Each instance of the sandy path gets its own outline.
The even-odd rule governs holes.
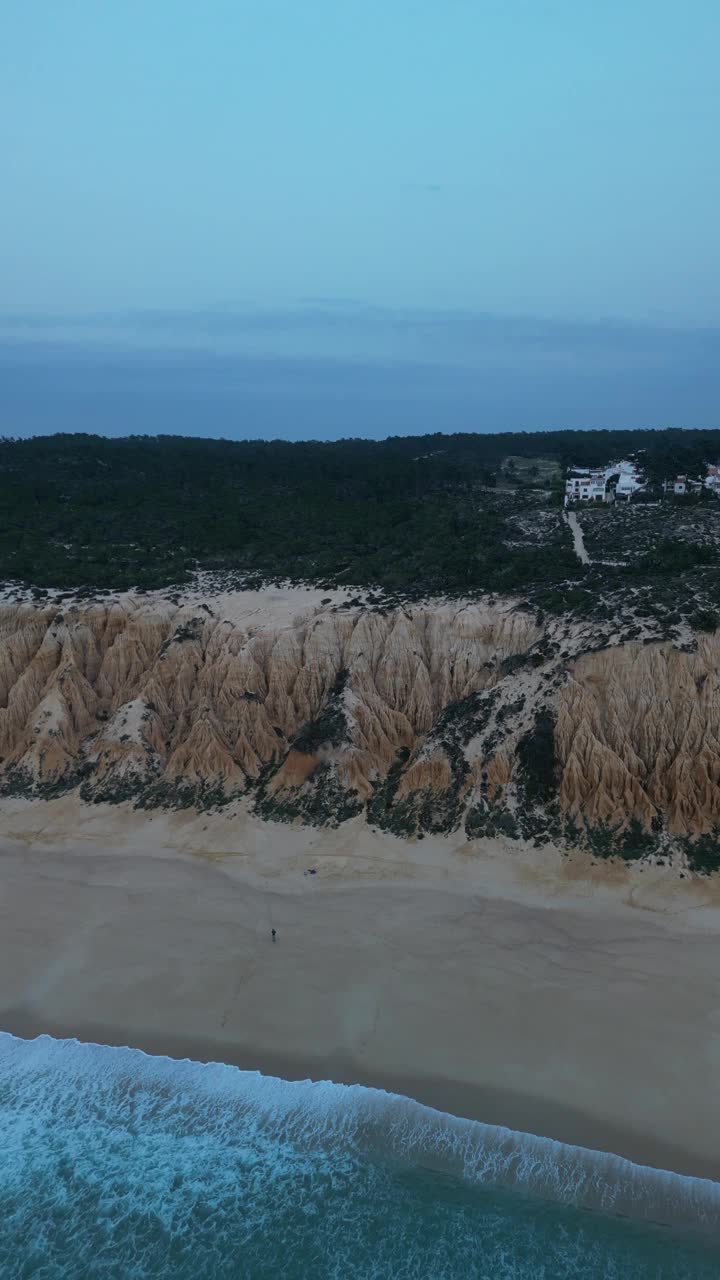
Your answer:
[[[577,514],[573,511],[563,513],[573,536],[573,545],[575,553],[583,565],[592,563],[584,544],[582,530],[578,521]]]
[[[0,1027],[22,1034],[50,1032],[196,1057],[217,1058],[287,1075],[311,1075],[392,1087],[449,1110],[706,1176],[719,1175],[720,982],[716,913],[691,886],[681,885],[685,899],[642,883],[604,889],[557,870],[505,874],[506,857],[463,857],[446,841],[414,847],[356,832],[321,833],[205,818],[191,821],[190,845],[206,831],[207,849],[176,853],[168,845],[188,846],[180,819],[141,820],[116,811],[92,814],[75,838],[37,829],[50,806],[38,805],[4,818],[0,839]]]

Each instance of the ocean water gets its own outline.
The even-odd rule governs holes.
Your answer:
[[[515,1280],[717,1280],[720,1275],[720,1185],[633,1166],[624,1160],[445,1115],[401,1097],[359,1087],[287,1082],[228,1067],[146,1056],[142,1052],[42,1038],[29,1042],[0,1033],[0,1277],[51,1280],[137,1280],[159,1276],[180,1280],[308,1280],[350,1277]]]

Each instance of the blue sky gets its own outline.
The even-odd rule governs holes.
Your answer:
[[[606,425],[716,425],[720,417],[720,168],[716,160],[720,107],[720,4],[715,0],[302,0],[65,0],[5,0],[0,9],[0,140],[4,177],[0,219],[0,434],[61,429],[148,430],[202,429],[212,434],[383,434],[396,430]]]

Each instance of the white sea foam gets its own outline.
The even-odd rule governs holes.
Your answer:
[[[468,1120],[431,1109],[408,1098],[365,1087],[312,1081],[290,1082],[218,1063],[209,1064],[152,1056],[132,1048],[114,1048],[42,1036],[28,1042],[0,1032],[0,1079],[5,1099],[22,1103],[32,1097],[34,1110],[26,1112],[23,1124],[31,1126],[43,1105],[52,1108],[61,1089],[65,1107],[75,1091],[78,1107],[109,1127],[119,1105],[139,1143],[150,1131],[164,1131],[196,1148],[205,1141],[212,1142],[214,1160],[225,1139],[233,1142],[237,1160],[237,1135],[241,1125],[253,1133],[247,1152],[248,1169],[262,1141],[273,1144],[276,1161],[285,1153],[330,1151],[335,1172],[344,1151],[454,1174],[474,1184],[515,1190],[561,1204],[676,1226],[701,1226],[716,1231],[720,1228],[720,1183],[636,1165],[624,1158]],[[15,1142],[22,1146],[23,1129],[16,1131]]]

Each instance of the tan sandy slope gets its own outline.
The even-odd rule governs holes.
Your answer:
[[[165,800],[184,789],[186,801],[240,793],[260,780],[265,811],[321,823],[345,818],[370,801],[394,766],[392,791],[384,803],[394,830],[452,830],[471,809],[525,808],[516,747],[544,712],[552,716],[560,812],[594,822],[663,821],[672,833],[708,832],[720,822],[720,636],[698,636],[682,649],[667,642],[608,644],[595,653],[592,626],[542,620],[513,600],[425,604],[390,610],[344,607],[343,593],[280,589],[254,593],[130,596],[87,604],[0,604],[0,784],[22,791],[83,783],[87,798]]]

